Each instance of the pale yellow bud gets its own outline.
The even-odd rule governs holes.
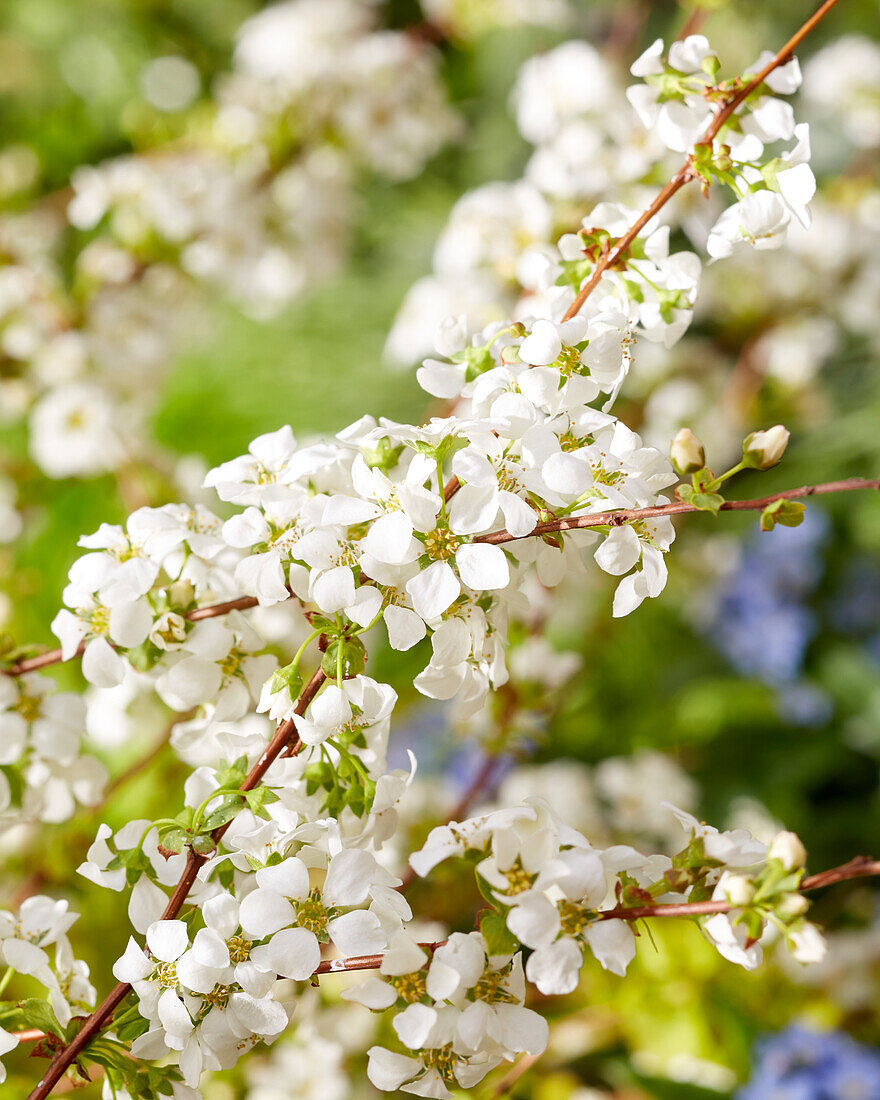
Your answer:
[[[777,425],[766,430],[753,432],[746,439],[743,444],[743,453],[746,464],[754,468],[763,470],[771,468],[780,462],[788,444],[790,436],[789,432],[783,425]]]
[[[724,872],[719,883],[720,890],[732,906],[740,908],[749,906],[755,894],[755,884],[747,875]]]
[[[768,859],[778,859],[786,871],[791,871],[804,867],[807,856],[806,849],[796,834],[788,831],[782,831],[775,837],[770,846],[768,853]]]
[[[683,428],[678,431],[671,444],[670,455],[673,465],[680,475],[685,475],[693,473],[705,466],[705,453],[703,445],[697,436],[688,428]]]
[[[789,894],[784,897],[776,907],[777,915],[784,920],[789,920],[803,915],[809,907],[809,903],[807,899],[799,894]]]

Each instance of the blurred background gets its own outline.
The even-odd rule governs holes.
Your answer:
[[[593,45],[618,106],[593,104],[591,117],[624,111],[628,64],[657,36],[673,39],[686,24],[707,34],[730,73],[780,45],[813,9],[810,3],[711,0],[702,6],[635,0],[401,0],[361,5],[364,26],[340,28],[326,0],[327,37],[368,83],[347,89],[344,112],[325,105],[291,29],[290,53],[265,41],[254,0],[6,0],[0,8],[0,620],[5,646],[55,643],[49,630],[79,537],[143,504],[206,498],[199,487],[206,470],[287,421],[299,438],[336,430],[365,413],[418,420],[430,407],[414,376],[438,313],[467,311],[477,327],[503,312],[518,293],[508,251],[575,225],[596,201],[637,201],[665,178],[635,169],[618,195],[601,176],[543,191],[535,153],[550,146],[518,118],[517,77],[527,60],[574,38]],[[750,517],[699,515],[679,524],[667,591],[622,621],[610,618],[612,579],[598,573],[582,583],[547,630],[581,665],[499,762],[494,787],[570,799],[574,825],[625,840],[662,844],[669,829],[655,807],[669,797],[719,825],[745,825],[761,836],[783,824],[803,836],[813,871],[880,849],[880,495],[849,494],[809,505],[803,526],[762,535]],[[877,476],[880,453],[880,12],[876,0],[844,0],[800,52],[808,83],[795,114],[811,124],[819,191],[813,228],[784,249],[710,266],[694,325],[672,352],[647,347],[615,410],[650,442],[663,448],[680,425],[695,428],[719,469],[748,431],[782,421],[793,437],[782,467],[736,481],[741,496],[850,475]],[[828,961],[809,971],[780,961],[749,975],[722,961],[691,926],[654,929],[625,982],[593,967],[572,997],[545,1005],[554,1025],[550,1052],[504,1091],[541,1100],[743,1097],[764,1100],[871,1100],[880,1096],[880,917],[873,889],[856,882],[818,899],[815,916],[831,928]],[[360,1055],[376,1022],[350,1007],[328,1017],[320,1038],[295,1032],[263,1056],[205,1088],[207,1100],[372,1096]],[[476,735],[415,696],[399,659],[387,672],[408,704],[394,738],[417,747],[439,820],[479,764]],[[43,891],[60,890],[93,836],[98,817],[86,814],[3,844],[9,900],[35,874]],[[120,899],[81,883],[72,904],[84,914],[72,937],[100,992],[126,935]],[[120,698],[88,736],[114,776],[144,754],[159,726]],[[100,812],[112,824],[125,820],[129,796],[152,812],[187,768],[163,752]],[[479,217],[503,220],[477,248],[457,202],[467,190],[526,177],[535,193],[487,192]],[[412,892],[417,910],[444,922],[472,903],[454,880]],[[676,211],[675,231],[697,243],[710,220],[693,194]],[[36,1063],[17,1059],[0,1096],[24,1096]],[[388,104],[408,97],[413,108],[388,137]],[[399,32],[393,46],[362,40],[384,30]],[[65,666],[55,676],[65,686],[80,674]],[[427,828],[413,813],[413,840]]]

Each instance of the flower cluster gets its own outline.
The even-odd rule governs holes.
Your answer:
[[[106,779],[106,769],[95,757],[80,752],[85,726],[86,706],[81,696],[71,692],[53,692],[51,679],[35,674],[14,678],[0,677],[0,827],[37,820],[53,823],[65,821],[73,815],[77,804],[91,806],[99,801]]]
[[[86,1016],[95,1003],[96,992],[89,980],[89,967],[83,962],[75,958],[66,934],[79,916],[70,910],[67,902],[35,894],[22,902],[17,912],[0,911],[0,961],[7,969],[0,983],[0,990],[5,987],[14,974],[23,975],[44,987],[47,1005],[36,998],[16,1004],[0,1006],[0,1053],[4,1054],[17,1047],[18,1039],[9,1033],[9,1029],[25,1026],[43,1026],[47,1012],[62,1033],[74,1016]],[[0,1083],[5,1079],[5,1068],[0,1062]],[[46,948],[54,948],[51,956]]]
[[[298,442],[288,426],[264,435],[206,475],[225,519],[201,504],[138,508],[125,522],[83,537],[54,626],[65,661],[81,654],[83,674],[97,693],[135,682],[178,715],[171,743],[194,767],[177,815],[100,828],[79,872],[92,882],[127,894],[134,935],[112,970],[132,999],[111,1025],[122,1054],[106,1055],[111,1085],[138,1094],[131,1060],[175,1066],[161,1081],[164,1091],[191,1097],[205,1071],[229,1068],[258,1042],[272,1043],[287,1027],[304,983],[321,973],[374,967],[379,974],[346,991],[346,999],[395,1016],[391,1025],[406,1054],[373,1045],[367,1074],[377,1088],[444,1097],[475,1085],[498,1064],[545,1050],[549,1025],[527,1002],[529,982],[545,997],[573,992],[588,958],[621,977],[636,953],[636,918],[692,914],[722,956],[751,970],[765,946],[781,940],[799,962],[821,960],[825,947],[801,891],[806,853],[795,835],[783,832],[768,847],[743,830],[721,832],[670,806],[685,833],[666,854],[588,838],[539,798],[435,827],[409,865],[421,877],[451,858],[470,861],[487,904],[474,930],[422,945],[389,846],[417,764],[389,771],[387,749],[397,691],[367,673],[368,647],[412,652],[412,686],[429,699],[453,701],[456,719],[486,728],[503,748],[541,725],[531,684],[557,687],[576,671],[577,659],[557,660],[542,635],[553,591],[591,564],[617,579],[613,615],[626,615],[663,591],[674,529],[664,509],[673,485],[680,503],[718,513],[723,482],[742,468],[769,469],[780,461],[789,437],[782,425],[747,436],[740,463],[716,478],[694,433],[678,433],[669,460],[611,412],[641,339],[668,350],[682,338],[692,318],[702,269],[695,252],[670,249],[671,227],[622,204],[592,203],[579,231],[549,244],[555,221],[548,198],[526,182],[468,196],[437,251],[446,271],[479,272],[531,292],[501,320],[478,326],[462,313],[444,317],[418,375],[422,389],[448,406],[422,425],[364,416],[331,438]],[[365,9],[346,0],[300,0],[264,10],[246,26],[214,123],[224,140],[192,162],[124,162],[79,178],[71,217],[82,230],[106,225],[115,259],[155,271],[154,241],[172,242],[181,269],[222,281],[228,238],[214,226],[215,207],[240,205],[239,183],[286,193],[290,158],[312,140],[293,126],[307,104],[321,145],[331,131],[349,152],[405,177],[437,146],[443,114],[427,68],[411,63],[409,39],[370,32]],[[629,96],[664,148],[689,154],[685,170],[738,196],[709,233],[708,253],[718,258],[744,243],[773,248],[812,192],[807,136],[776,92],[794,91],[800,74],[791,60],[737,101],[750,76],[717,84],[717,62],[702,36],[690,36],[664,53],[657,42],[633,68],[647,83]],[[3,679],[3,724],[28,808],[42,790],[94,802],[97,778],[77,756],[85,715],[24,679]],[[605,107],[591,80],[566,80],[583,56],[565,48],[527,71],[515,97],[521,127],[538,143],[566,142]],[[85,973],[59,948],[53,972],[42,948],[66,932],[64,904],[33,898],[0,946],[7,964],[48,984],[61,1039],[74,1008],[93,998]],[[692,805],[694,790],[675,770],[645,757],[628,765],[606,760],[594,777],[618,829],[669,838],[652,797],[657,780]],[[763,512],[762,525],[801,522],[802,505],[781,498]],[[155,177],[184,167],[178,187],[152,189]],[[764,146],[795,137],[795,149],[767,160]],[[235,226],[259,250],[261,238],[243,217]],[[632,172],[633,181],[655,163],[649,154]]]

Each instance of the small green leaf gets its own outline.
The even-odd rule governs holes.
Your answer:
[[[269,816],[264,807],[279,800],[279,797],[275,791],[266,786],[259,786],[244,793],[245,801],[248,807],[255,816],[266,818]]]
[[[715,492],[703,492],[689,485],[679,485],[676,491],[680,499],[690,504],[698,510],[710,512],[716,516],[724,502],[724,497]]]
[[[194,851],[200,855],[207,856],[215,850],[216,845],[212,837],[208,834],[198,834],[191,839],[191,846]]]
[[[349,677],[360,674],[364,669],[366,662],[366,650],[359,638],[333,639],[328,646],[322,660],[322,669],[329,678],[336,679],[339,665],[339,656],[341,647],[341,660],[342,676]]]
[[[220,807],[209,814],[202,824],[202,831],[210,832],[224,825],[233,819],[242,809],[244,802],[244,795],[240,793],[226,795]]]
[[[175,828],[170,830],[161,837],[160,846],[162,849],[175,854],[180,853],[189,841],[189,833],[185,830],[181,828]]]
[[[486,912],[480,920],[480,931],[486,943],[487,954],[491,956],[496,955],[509,955],[517,951],[520,945],[518,940],[509,930],[504,916],[494,912]]]
[[[271,695],[282,691],[287,690],[291,699],[296,699],[299,695],[303,685],[303,679],[299,673],[297,664],[291,663],[274,671],[270,681],[269,688]]]
[[[760,525],[762,531],[770,531],[778,524],[789,527],[799,526],[803,522],[805,507],[802,503],[783,499],[766,506],[761,514]]]

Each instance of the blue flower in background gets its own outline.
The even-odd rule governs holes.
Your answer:
[[[816,616],[803,602],[816,590],[824,569],[822,550],[827,537],[828,521],[822,513],[814,510],[806,513],[803,524],[795,528],[778,527],[770,534],[758,534],[747,544],[736,568],[717,590],[715,612],[709,624],[711,638],[728,660],[743,674],[757,677],[774,686],[793,684],[799,677],[808,645],[816,629]]]
[[[880,1100],[880,1050],[859,1044],[843,1032],[818,1032],[794,1026],[758,1042],[756,1062],[750,1082],[736,1093],[736,1100]]]

